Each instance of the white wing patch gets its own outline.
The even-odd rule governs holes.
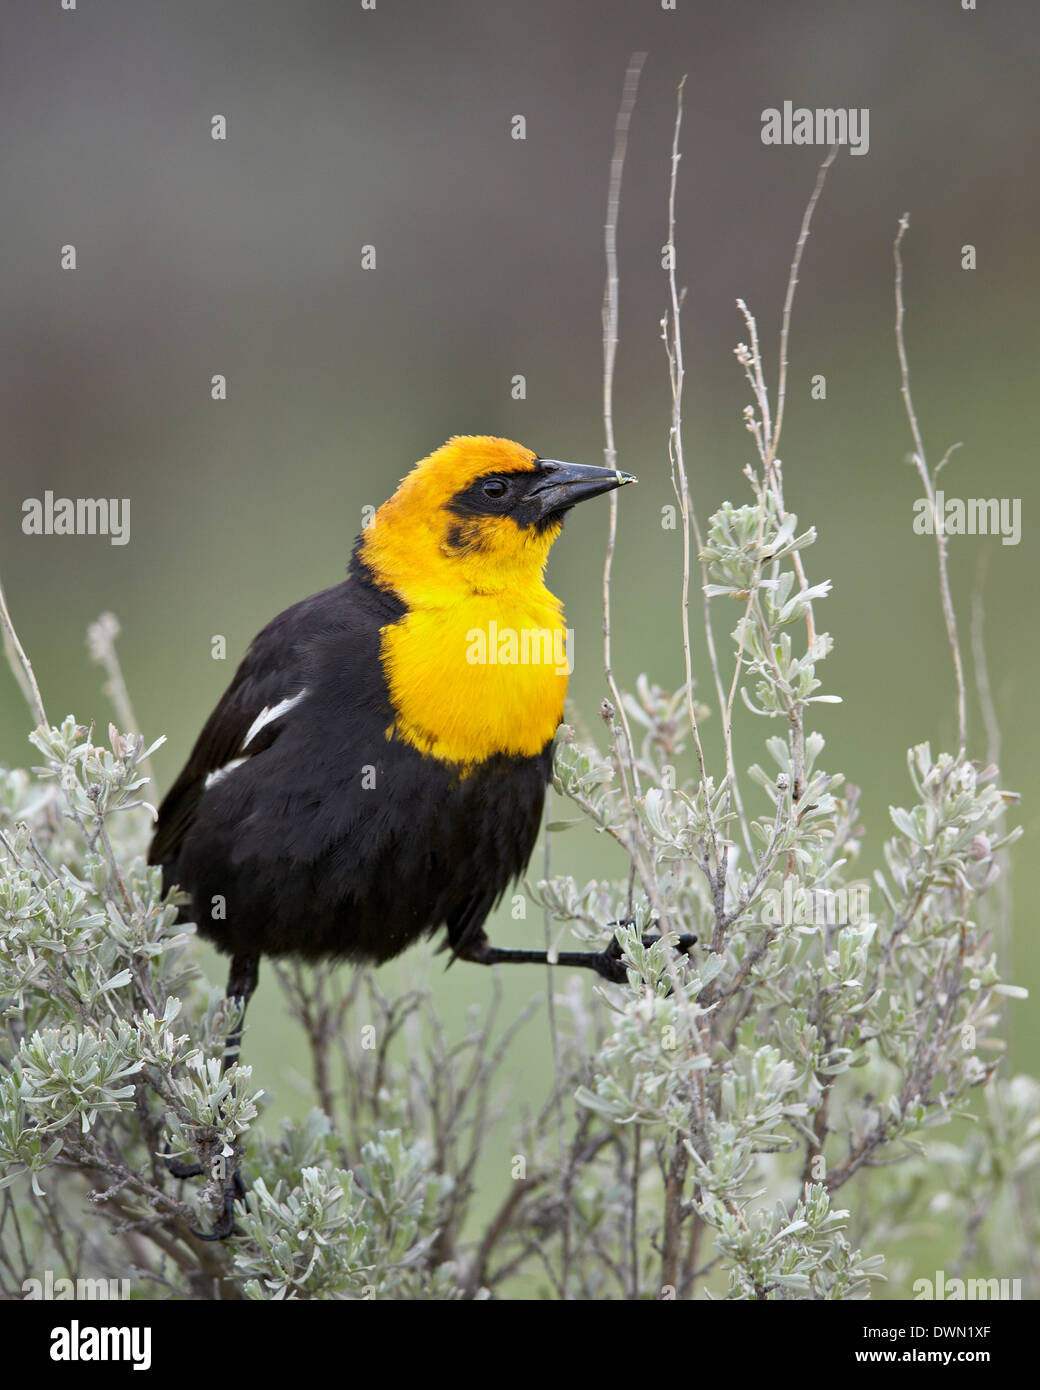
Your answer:
[[[264,727],[283,716],[298,704],[308,694],[305,687],[295,696],[282,700],[272,707],[265,707],[255,719],[249,728],[242,744],[242,755],[233,759],[222,767],[207,774],[204,784],[204,791],[216,785],[236,769],[249,760],[250,754],[245,751],[250,743]]]
[[[233,760],[221,768],[207,774],[204,784],[204,791],[208,789],[222,780],[234,770],[248,760],[245,756]]]
[[[242,745],[243,752],[262,729],[294,708],[308,694],[305,687],[295,696],[282,700],[272,707],[265,707],[252,723],[246,735]]]

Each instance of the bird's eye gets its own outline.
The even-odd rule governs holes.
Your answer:
[[[498,478],[492,478],[484,481],[482,485],[482,490],[485,496],[491,499],[500,499],[507,493],[507,486],[505,482]]]

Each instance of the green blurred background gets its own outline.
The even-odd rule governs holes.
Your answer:
[[[1037,400],[1037,8],[1028,0],[966,13],[955,0],[771,4],[580,0],[379,0],[374,12],[346,0],[84,1],[71,13],[54,3],[9,8],[0,60],[4,242],[0,293],[4,438],[0,571],[52,717],[111,717],[83,643],[86,625],[105,609],[120,617],[123,668],[145,732],[170,738],[155,761],[165,789],[255,631],[285,605],[340,578],[365,505],[380,504],[410,465],[453,433],[502,433],[558,459],[600,460],[602,229],[615,114],[629,52],[649,52],[631,135],[620,219],[621,335],[615,395],[619,462],[642,480],[622,497],[615,589],[615,669],[626,684],[643,670],[665,687],[679,683],[679,534],[658,527],[667,501],[669,393],[659,326],[667,289],[661,268],[675,85],[688,73],[677,239],[686,303],[686,452],[701,523],[725,498],[746,501],[745,385],[731,349],[746,335],[734,301],[743,296],[759,318],[771,378],[790,255],[821,150],[762,146],[761,109],[782,104],[870,108],[870,153],[839,158],[816,216],[796,305],[783,455],[788,503],[821,534],[806,560],[811,581],[834,580],[817,620],[837,641],[819,674],[845,705],[817,708],[826,765],[863,787],[864,861],[879,864],[889,805],[910,799],[904,751],[919,740],[947,749],[955,739],[952,670],[938,599],[934,542],[911,532],[917,483],[899,391],[893,332],[891,243],[900,213],[912,213],[905,250],[908,341],[917,409],[933,463],[954,440],[965,443],[942,476],[948,495],[1022,498],[1022,544],[972,537],[951,541],[954,595],[967,651],[971,595],[984,569],[985,637],[1006,785],[1022,792],[1026,832],[1037,827],[1035,551]],[[606,503],[573,515],[550,567],[578,640],[572,697],[590,725],[604,692],[598,632]],[[251,1013],[249,1054],[278,1114],[306,1109],[304,1047],[268,974]],[[56,495],[129,497],[131,542],[22,535],[22,501]],[[1008,979],[1040,988],[1040,948],[1031,922],[1039,865],[1027,843],[1016,852]],[[460,967],[445,976],[427,947],[383,971],[383,988],[428,976],[449,1017],[490,992],[489,973]],[[622,871],[602,843],[583,831],[554,841],[554,868],[582,878]],[[0,758],[25,763],[27,715],[13,679],[0,681]],[[549,1058],[536,1022],[509,1064],[519,1099],[541,1095]],[[1040,1042],[1032,1003],[1010,1012],[1011,1069],[1038,1071]],[[540,917],[518,924],[503,911],[490,929],[499,944],[541,940]],[[507,982],[510,1004],[544,988],[544,976],[517,971]],[[745,721],[744,765],[776,727]],[[988,751],[973,693],[970,751]],[[228,400],[210,400],[212,374],[228,376]],[[76,272],[59,269],[59,247],[76,244]],[[228,662],[210,659],[215,633],[228,637]],[[724,647],[735,614],[721,611],[715,633]],[[827,400],[809,398],[813,374],[826,375]],[[227,141],[209,138],[216,113],[227,117]],[[206,952],[206,973],[223,984],[223,962]],[[362,245],[377,247],[377,269],[361,269]],[[965,243],[977,247],[977,270],[960,268]],[[526,116],[527,140],[510,138],[513,115]],[[510,397],[516,373],[527,377],[527,399]],[[702,660],[699,695],[713,704]]]

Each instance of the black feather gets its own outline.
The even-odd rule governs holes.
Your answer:
[[[551,743],[535,757],[494,756],[466,774],[386,735],[394,716],[380,661],[380,629],[404,615],[400,600],[376,586],[355,552],[350,579],[288,608],[258,634],[161,807],[149,859],[162,864],[167,888],[177,883],[191,895],[189,916],[219,949],[233,955],[291,955],[385,962],[424,934],[445,926],[456,951],[479,936],[484,921],[510,881],[522,873],[536,842],[551,765]],[[270,723],[242,750],[246,734],[261,711],[304,690],[307,696],[280,718]],[[244,753],[244,763],[206,788],[206,778]]]

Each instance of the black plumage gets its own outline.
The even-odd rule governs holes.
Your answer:
[[[221,950],[233,956],[286,955],[381,963],[426,934],[445,926],[452,950],[465,955],[482,940],[482,925],[509,882],[523,871],[536,841],[551,767],[551,743],[537,757],[494,756],[466,772],[425,756],[409,744],[385,735],[395,718],[380,660],[380,630],[405,612],[398,598],[377,586],[355,550],[349,580],[295,604],[271,621],[254,640],[229,687],[202,731],[185,768],[162,803],[149,861],[163,865],[165,886],[180,885],[192,899],[182,914]],[[254,720],[304,691],[298,703],[265,726],[243,747]],[[206,779],[245,754],[244,761],[206,787]]]

